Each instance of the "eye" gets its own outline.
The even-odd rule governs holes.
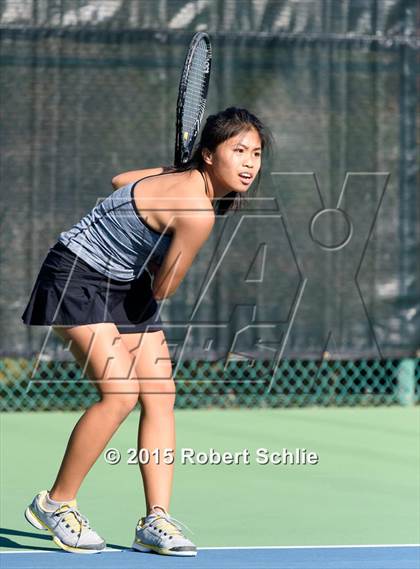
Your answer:
[[[260,157],[261,156],[261,152],[256,152],[255,155],[256,157]]]
[[[242,154],[243,150],[242,148],[235,148],[234,151],[237,152],[241,152]]]

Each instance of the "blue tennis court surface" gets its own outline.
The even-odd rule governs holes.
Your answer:
[[[1,569],[52,569],[58,567],[62,569],[83,569],[93,568],[112,569],[116,567],[153,569],[190,567],[194,569],[295,569],[420,569],[420,547],[415,545],[397,545],[395,546],[363,546],[303,547],[201,548],[196,558],[169,557],[153,554],[138,553],[131,550],[109,550],[100,554],[88,555],[70,554],[62,551],[46,552],[40,550],[3,553],[0,558]]]

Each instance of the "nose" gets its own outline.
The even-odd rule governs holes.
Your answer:
[[[243,164],[244,167],[253,168],[253,160],[252,156],[249,155],[244,157]]]

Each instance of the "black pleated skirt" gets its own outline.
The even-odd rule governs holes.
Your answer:
[[[120,333],[153,332],[164,329],[158,313],[159,306],[153,296],[150,275],[145,270],[138,279],[130,281],[121,281],[109,278],[90,266],[61,243],[57,242],[49,251],[42,265],[32,290],[28,304],[21,318],[26,325],[33,326],[46,325],[71,326],[109,322],[115,323]]]

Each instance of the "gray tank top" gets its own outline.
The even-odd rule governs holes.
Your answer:
[[[136,182],[122,187],[112,193],[93,209],[69,230],[60,233],[58,240],[92,267],[106,276],[116,280],[129,281],[138,278],[145,269],[145,261],[151,260],[160,265],[169,247],[172,237],[168,234],[158,232],[152,229],[137,211],[134,200],[133,193]]]

